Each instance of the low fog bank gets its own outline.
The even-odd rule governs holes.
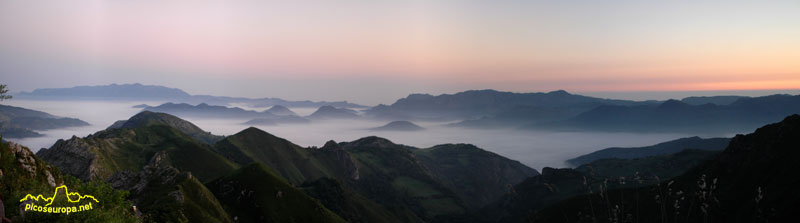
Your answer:
[[[24,100],[14,99],[3,101],[3,104],[41,111],[49,113],[53,115],[64,117],[77,118],[87,122],[89,126],[67,128],[39,131],[44,137],[21,138],[23,139],[9,138],[4,138],[4,140],[15,142],[27,146],[35,153],[41,148],[49,148],[59,139],[68,139],[73,136],[83,137],[106,128],[118,120],[127,119],[139,112],[142,108],[133,108],[133,106],[141,104],[157,105],[164,102],[158,101],[124,102],[110,101],[83,101],[79,100],[71,101]]]
[[[609,147],[624,147],[645,146],[689,136],[678,134],[601,133],[526,131],[507,129],[494,129],[486,130],[445,127],[441,122],[432,123],[428,122],[413,122],[426,129],[421,131],[371,131],[367,129],[384,125],[387,122],[381,122],[362,120],[329,120],[307,124],[264,126],[253,126],[275,135],[286,139],[302,146],[322,146],[327,140],[334,140],[338,142],[351,141],[368,136],[377,136],[389,139],[395,143],[408,145],[421,148],[427,148],[438,144],[455,143],[469,143],[484,149],[521,162],[538,170],[544,167],[569,167],[564,161],[571,158]],[[230,135],[249,127],[249,125],[231,124],[229,120],[211,120],[187,119],[202,128],[217,134]]]
[[[384,125],[388,122],[365,120],[330,120],[326,121],[314,121],[309,124],[289,124],[269,126],[254,126],[275,135],[289,140],[301,146],[322,146],[327,140],[334,140],[338,142],[349,141],[372,135],[386,138],[396,143],[425,148],[440,144],[451,143],[469,143],[518,161],[539,170],[543,167],[567,167],[565,160],[608,147],[622,147],[645,146],[688,136],[683,134],[657,134],[573,132],[524,131],[509,129],[467,129],[446,127],[440,122],[413,122],[426,130],[409,132],[371,131],[367,129]],[[18,139],[6,139],[30,147],[34,152],[44,147],[48,148],[58,139],[66,139],[74,135],[82,137],[106,128],[115,121],[129,118],[142,110],[131,106],[144,103],[157,106],[161,102],[124,102],[72,101],[68,102],[11,100],[6,104],[48,112],[54,115],[78,118],[88,122],[92,126],[45,131],[41,131],[45,137]],[[232,135],[250,126],[241,124],[248,120],[212,119],[202,119],[181,117],[216,135]],[[300,115],[307,115],[313,112],[314,108],[290,108]]]

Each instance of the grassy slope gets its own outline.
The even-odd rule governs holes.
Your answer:
[[[83,139],[91,145],[96,145],[93,152],[97,153],[100,169],[106,171],[108,176],[116,171],[123,170],[137,171],[143,167],[155,153],[162,150],[167,151],[170,162],[181,171],[190,171],[202,181],[208,181],[224,175],[234,170],[238,166],[212,151],[211,146],[197,141],[175,129],[164,125],[154,125],[130,129],[113,129],[99,132],[95,135]]]
[[[408,220],[403,220],[382,206],[372,201],[343,185],[343,183],[337,180],[328,178],[323,178],[313,182],[304,183],[300,188],[308,195],[320,201],[323,205],[349,222],[355,223],[386,222],[390,223],[395,222],[408,222]]]
[[[136,196],[142,197],[141,201],[137,204],[141,206],[141,211],[146,213],[144,217],[145,221],[152,222],[165,222],[169,221],[184,222],[231,222],[229,217],[211,192],[198,180],[186,174],[182,174],[176,184],[162,184],[157,181],[151,181],[142,193]],[[183,202],[176,201],[169,193],[177,188],[183,194],[182,198]]]
[[[438,217],[461,214],[467,211],[466,207],[456,194],[434,179],[426,169],[419,164],[410,148],[392,143],[387,140],[374,137],[367,137],[344,145],[345,149],[356,159],[360,167],[360,180],[352,182],[353,187],[362,194],[395,212],[399,216],[408,215],[409,210],[424,219],[434,220]]]
[[[537,171],[517,162],[468,144],[445,144],[426,149],[413,150],[416,157],[424,166],[432,172],[434,177],[456,193],[472,208],[476,209],[489,204],[508,192],[511,186],[521,182],[526,178],[538,175]]]
[[[335,171],[341,168],[336,165],[333,165],[324,154],[317,154],[324,152],[301,147],[281,138],[275,136],[256,128],[251,127],[226,138],[215,145],[215,151],[241,165],[246,165],[255,162],[259,162],[268,166],[277,171],[279,175],[283,177],[293,184],[298,185],[306,181],[312,181],[324,177],[338,177]]]
[[[8,143],[2,142],[0,146],[0,169],[2,173],[0,180],[0,193],[4,198],[5,214],[16,221],[21,221],[18,210],[20,204],[19,200],[27,194],[36,194],[51,195],[54,189],[48,182],[47,172],[51,175],[56,185],[67,185],[71,191],[93,195],[102,202],[93,205],[95,210],[67,215],[44,214],[30,212],[26,214],[26,220],[32,222],[137,222],[130,209],[131,203],[124,200],[127,195],[125,191],[114,190],[111,186],[102,181],[92,182],[83,182],[71,176],[63,176],[58,169],[37,158],[31,154],[27,156],[21,156],[12,152]],[[34,172],[28,172],[22,168],[22,160],[33,167]],[[52,206],[72,206],[64,200],[58,199]],[[23,149],[29,151],[28,147]]]
[[[341,218],[326,208],[317,201],[291,185],[285,180],[281,178],[266,166],[259,163],[255,163],[242,168],[229,175],[210,182],[206,186],[214,193],[229,215],[240,222],[345,222]]]

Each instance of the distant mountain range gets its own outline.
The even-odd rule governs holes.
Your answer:
[[[795,160],[800,154],[800,115],[792,115],[777,123],[766,125],[747,135],[739,135],[733,138],[725,150],[674,178],[670,179],[659,178],[656,184],[627,186],[638,181],[627,178],[605,179],[605,190],[598,186],[584,187],[584,195],[577,196],[554,203],[543,208],[527,209],[528,213],[524,218],[531,222],[582,222],[586,221],[607,222],[614,222],[616,218],[637,219],[641,222],[792,222],[798,219],[797,205],[800,201],[800,192],[795,189],[798,184],[793,171],[800,168],[800,164]],[[594,194],[587,188],[593,188]]]
[[[184,103],[166,103],[156,106],[147,106],[142,109],[145,111],[151,111],[171,114],[177,116],[195,118],[230,119],[234,119],[238,120],[245,119],[250,119],[242,124],[255,125],[263,125],[261,126],[284,124],[300,124],[309,123],[313,120],[348,119],[357,119],[362,118],[357,111],[346,108],[339,108],[331,106],[321,106],[316,111],[309,115],[304,117],[297,116],[296,113],[285,107],[277,105],[267,110],[261,112],[243,109],[236,107],[230,107],[204,104],[192,105]],[[272,112],[280,113],[281,115]]]
[[[86,181],[99,180],[107,181],[117,189],[132,192],[129,198],[144,214],[156,222],[177,221],[199,222],[214,219],[221,222],[240,221],[254,221],[353,222],[449,222],[502,196],[509,190],[508,185],[513,185],[528,177],[535,176],[538,172],[517,162],[473,146],[464,144],[449,144],[423,149],[396,144],[386,139],[375,137],[367,137],[350,142],[338,143],[331,141],[320,147],[305,148],[256,128],[249,128],[228,137],[215,136],[184,120],[168,114],[145,111],[107,129],[85,137],[60,140],[50,148],[38,151],[37,157],[59,168],[62,172]]]
[[[567,163],[577,166],[601,159],[615,158],[624,159],[630,159],[669,154],[673,154],[687,149],[691,149],[715,151],[721,151],[729,144],[730,138],[711,138],[705,139],[698,137],[692,137],[688,138],[683,138],[671,141],[665,142],[650,146],[642,147],[620,148],[616,147],[612,148],[608,148],[597,151],[571,159],[567,160]]]
[[[506,195],[480,210],[464,217],[473,221],[494,222],[749,222],[791,222],[799,216],[792,206],[800,200],[800,193],[793,189],[797,184],[792,171],[800,166],[792,160],[800,154],[795,148],[800,145],[800,115],[792,115],[779,122],[758,128],[754,133],[733,137],[723,151],[687,149],[674,152],[683,145],[714,146],[726,139],[710,139],[688,138],[663,143],[650,147],[623,149],[624,154],[637,154],[631,158],[602,158],[587,162],[574,169],[566,168],[562,169],[544,168],[541,175],[531,177],[514,186],[514,192]],[[642,152],[656,155],[641,157]]]
[[[167,103],[156,106],[142,108],[143,110],[170,114],[183,117],[206,118],[219,118],[228,119],[232,118],[241,119],[268,118],[274,118],[276,115],[266,111],[260,112],[250,110],[246,110],[236,107],[230,107],[215,105],[211,105],[203,103],[196,105],[192,105],[185,103]]]
[[[413,94],[401,99],[390,105],[379,105],[368,110],[367,115],[374,118],[397,120],[437,120],[442,121],[484,118],[511,110],[523,108],[531,110],[564,108],[575,113],[591,109],[600,105],[638,105],[651,104],[655,102],[640,102],[620,100],[603,99],[571,94],[562,90],[545,93],[521,93],[503,92],[492,90],[473,90],[452,94],[444,94],[436,96],[425,94]],[[562,113],[566,111],[554,111],[554,113]]]
[[[91,86],[51,89],[39,89],[18,94],[17,99],[81,99],[104,100],[163,100],[171,103],[145,108],[147,110],[199,117],[238,117],[252,119],[246,123],[256,125],[270,125],[292,123],[308,123],[307,119],[311,120],[336,119],[373,119],[389,121],[398,120],[416,121],[420,120],[450,122],[447,126],[469,128],[511,128],[524,130],[625,132],[662,132],[716,135],[751,131],[758,126],[779,120],[788,115],[800,112],[800,96],[786,95],[775,95],[759,97],[730,96],[688,97],[681,100],[655,101],[638,101],[605,99],[572,94],[562,90],[543,93],[516,93],[491,90],[475,90],[443,95],[412,94],[389,105],[379,105],[365,110],[363,114],[352,109],[366,107],[344,101],[336,102],[289,101],[273,98],[262,98],[258,99],[201,95],[190,95],[178,89],[139,84]],[[299,117],[286,107],[319,107],[318,111],[307,117]],[[213,106],[228,106],[232,104],[244,104],[254,107],[272,107],[268,111],[262,112],[249,111],[238,108],[222,108]],[[272,115],[290,117],[285,120]]]
[[[35,131],[82,126],[87,126],[90,124],[78,119],[61,117],[59,117],[44,112],[12,106],[0,105],[0,133],[4,137],[14,138],[37,137],[42,135]]]
[[[372,128],[369,130],[376,131],[418,131],[426,129],[413,123],[408,121],[394,121],[389,123],[385,125],[378,127]]]
[[[243,103],[255,107],[267,107],[278,105],[293,107],[317,107],[326,105],[330,105],[338,107],[363,108],[364,106],[344,101],[331,102],[323,101],[290,101],[277,98],[253,98],[199,95],[191,95],[179,89],[155,85],[144,85],[137,83],[133,84],[117,84],[93,86],[79,86],[68,88],[54,88],[36,89],[30,92],[21,92],[14,95],[15,99],[52,100],[112,100],[135,101],[163,101],[177,103],[189,103],[194,104],[205,103],[215,105],[228,105],[234,103]]]
[[[773,95],[753,98],[741,98],[728,105],[705,104],[701,105],[692,105],[676,100],[670,100],[654,106],[631,106],[603,105],[566,120],[527,125],[526,128],[556,130],[579,131],[613,131],[636,132],[680,132],[700,134],[747,132],[765,124],[781,120],[785,116],[800,112],[800,95]]]
[[[407,120],[456,121],[448,126],[471,128],[511,128],[533,130],[558,131],[647,132],[666,132],[700,134],[726,134],[751,131],[757,127],[772,122],[779,121],[782,117],[800,112],[800,95],[774,95],[759,97],[726,96],[704,97],[690,97],[682,100],[654,101],[635,101],[604,99],[571,94],[565,91],[556,91],[545,93],[515,93],[490,90],[480,90],[434,96],[425,94],[413,94],[401,99],[390,105],[379,105],[365,111],[365,117],[383,120]]]
[[[76,177],[84,181],[70,181],[70,185],[91,188],[90,182],[104,183],[114,188],[90,190],[109,194],[129,192],[129,197],[120,196],[107,202],[123,207],[137,206],[143,221],[166,222],[256,222],[260,221],[351,222],[611,222],[617,221],[670,222],[678,220],[728,222],[738,219],[761,219],[772,222],[782,222],[798,217],[790,206],[800,200],[800,193],[794,192],[795,180],[791,171],[800,167],[793,159],[799,155],[796,149],[800,144],[800,115],[789,116],[781,122],[765,126],[748,135],[739,135],[731,139],[685,138],[641,148],[614,148],[591,154],[592,159],[573,169],[543,168],[542,174],[515,161],[467,144],[445,144],[423,149],[397,144],[386,139],[372,136],[349,142],[328,142],[322,147],[301,147],[287,140],[252,127],[227,137],[215,136],[182,119],[168,114],[144,111],[107,129],[85,137],[59,141],[49,149],[40,150],[34,157],[27,148],[11,143],[0,144],[0,165],[3,175],[0,179],[0,192],[13,194],[53,187]],[[114,216],[96,216],[107,220],[134,218],[129,211],[110,209]],[[723,151],[696,150],[718,146],[730,142]],[[19,202],[10,199],[7,205],[18,206]],[[25,221],[12,212],[15,221]],[[41,219],[36,215],[24,220]]]
[[[337,108],[333,106],[323,106],[308,116],[309,119],[315,119],[319,120],[330,119],[356,119],[360,117],[357,111],[351,109],[343,108]]]

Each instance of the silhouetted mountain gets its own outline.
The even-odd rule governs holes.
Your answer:
[[[413,215],[399,216],[395,215],[384,207],[370,200],[346,186],[344,183],[338,180],[329,178],[322,178],[312,182],[307,182],[300,186],[302,191],[320,201],[324,206],[340,216],[346,221],[355,223],[360,222],[366,223],[377,222],[399,223],[406,222],[419,222],[423,220],[414,217]]]
[[[333,211],[349,220],[384,218],[381,222],[387,221],[418,222],[424,220],[445,221],[448,217],[461,214],[483,205],[502,195],[508,185],[512,185],[529,176],[535,175],[536,171],[519,163],[469,145],[444,145],[426,149],[421,149],[395,144],[388,140],[376,137],[368,137],[346,143],[327,142],[322,148],[304,148],[255,128],[249,128],[219,142],[215,147],[218,153],[239,164],[264,163],[289,182],[298,185],[305,185],[308,191],[333,190],[349,194],[355,193],[364,198],[349,198],[345,200],[332,199],[342,194],[311,194],[327,204],[336,205]],[[379,204],[380,208],[371,210],[371,217],[357,218],[359,214],[354,206],[373,206]],[[318,182],[325,179],[333,179],[341,183]],[[475,169],[466,175],[462,169]]]
[[[407,121],[394,121],[380,127],[372,128],[369,130],[378,131],[415,131],[424,130],[425,128],[419,126],[411,122]]]
[[[191,95],[179,89],[155,85],[144,85],[136,83],[134,84],[117,84],[93,86],[80,86],[69,88],[58,88],[36,89],[31,92],[24,92],[14,95],[15,98],[22,99],[45,100],[114,100],[137,101],[145,100],[166,101],[177,103],[187,103],[196,104],[205,103],[215,105],[221,105],[225,106],[234,103],[245,103],[254,107],[268,107],[276,105],[281,105],[293,107],[317,107],[327,105],[339,107],[360,108],[364,108],[364,106],[344,101],[326,102],[328,101],[289,101],[277,98],[254,98],[234,97],[203,95]]]
[[[738,100],[744,98],[750,98],[745,96],[696,96],[692,97],[686,97],[680,101],[692,105],[702,105],[706,104],[725,105],[729,105]]]
[[[798,181],[792,171],[800,168],[800,164],[795,160],[800,154],[797,148],[800,144],[800,115],[792,115],[780,122],[762,127],[747,135],[738,135],[732,139],[729,145],[722,153],[680,176],[654,186],[632,188],[606,191],[600,194],[593,194],[576,197],[548,207],[532,215],[530,219],[535,222],[578,222],[595,218],[597,222],[610,222],[617,218],[638,219],[639,222],[668,222],[677,221],[698,222],[702,221],[715,222],[792,222],[800,216],[796,210],[800,207],[800,192],[795,189]],[[597,211],[590,215],[591,210],[614,210],[612,211]]]
[[[265,111],[276,115],[287,116],[299,116],[294,112],[292,111],[288,108],[281,105],[274,105],[269,109]]]
[[[549,108],[545,107],[523,106],[517,106],[507,110],[500,111],[495,114],[484,116],[478,118],[465,120],[457,123],[451,124],[449,126],[457,127],[478,128],[493,128],[514,127],[545,122],[551,122],[555,120],[564,120],[575,116],[587,110],[586,106],[565,107]]]
[[[164,100],[183,100],[191,95],[179,89],[153,85],[144,85],[136,83],[134,84],[124,84],[120,85],[116,84],[97,86],[78,86],[70,88],[56,88],[36,89],[31,92],[23,92],[15,95],[16,98],[25,99],[69,99],[74,100],[78,99],[127,100],[153,100],[157,99]]]
[[[728,144],[730,140],[729,138],[713,138],[703,139],[699,137],[692,137],[688,138],[683,138],[671,141],[665,142],[650,146],[642,147],[619,148],[619,147],[608,148],[597,151],[571,159],[567,160],[567,163],[576,166],[588,163],[600,159],[611,158],[630,159],[643,157],[676,153],[686,149],[710,150],[715,151],[723,150]]]
[[[472,208],[476,209],[492,202],[510,191],[510,185],[522,181],[528,177],[539,175],[537,171],[518,162],[468,144],[444,144],[425,149],[414,150],[418,160],[441,182],[456,193]]]
[[[795,96],[785,95],[773,95],[764,97],[742,98],[729,105],[716,105],[712,104],[692,105],[674,100],[669,100],[657,106],[629,106],[603,105],[567,120],[531,125],[527,128],[539,129],[577,131],[614,131],[637,132],[672,132],[714,134],[751,131],[764,124],[781,120],[781,118],[794,113],[800,112],[800,95]]]
[[[268,165],[289,182],[298,185],[306,181],[312,181],[324,177],[329,177],[338,179],[351,177],[358,170],[350,157],[346,154],[336,154],[343,151],[321,150],[301,147],[284,139],[275,136],[256,128],[250,127],[219,142],[215,146],[215,151],[240,165],[244,166],[253,163],[262,163]]]
[[[346,222],[314,199],[293,186],[273,172],[270,168],[260,163],[255,163],[239,169],[234,173],[205,184],[220,201],[229,214],[237,222]]]
[[[476,119],[485,116],[493,116],[521,106],[552,109],[559,108],[567,108],[585,111],[604,104],[623,105],[631,105],[644,104],[640,102],[603,99],[570,94],[562,90],[545,93],[523,93],[501,92],[493,90],[473,90],[452,94],[444,94],[436,96],[425,94],[412,94],[395,102],[390,106],[382,105],[374,107],[367,111],[367,116],[382,119],[405,120],[453,120]]]
[[[207,118],[236,119],[270,118],[276,117],[275,115],[268,112],[258,112],[249,110],[245,110],[237,107],[228,107],[224,106],[210,105],[203,103],[196,105],[192,105],[184,103],[177,104],[173,103],[166,103],[161,105],[153,107],[147,107],[143,110],[149,111],[167,113],[178,116],[184,117]]]
[[[201,142],[212,144],[222,139],[224,137],[214,135],[201,129],[192,123],[169,114],[146,111],[142,111],[129,119],[118,121],[111,125],[108,129],[121,128],[135,128],[156,125],[166,125],[172,127],[185,134]]]
[[[673,154],[631,159],[600,159],[573,169],[563,168],[565,169],[544,168],[541,175],[528,178],[521,183],[516,185],[501,198],[474,214],[473,218],[489,222],[524,222],[531,213],[535,213],[545,207],[578,196],[595,193],[602,193],[609,190],[619,188],[632,188],[658,184],[663,179],[667,179],[678,176],[712,158],[721,152],[717,151],[706,151],[689,149]]]
[[[283,115],[276,115],[267,111],[259,112],[233,107],[217,106],[215,105],[201,104],[195,106],[182,103],[183,104],[166,103],[155,107],[147,107],[142,110],[167,113],[182,117],[205,118],[230,119],[252,119],[243,124],[254,125],[274,125],[281,124],[304,123],[311,122],[307,119],[292,115],[285,116]]]
[[[631,158],[606,158],[594,160],[588,163],[576,167],[575,170],[599,179],[604,178],[615,178],[624,177],[628,179],[633,179],[637,178],[652,181],[657,177],[663,179],[669,179],[683,174],[690,169],[697,166],[721,153],[721,151],[715,150],[708,150],[687,149],[674,153]]]
[[[305,118],[291,115],[293,116],[280,116],[269,118],[261,118],[253,119],[243,123],[243,124],[248,125],[254,125],[267,126],[285,124],[301,124],[310,123],[311,121]]]
[[[318,108],[315,112],[306,117],[312,119],[355,119],[360,117],[356,111],[348,109],[342,108],[338,108],[331,106],[323,106]]]
[[[78,119],[58,117],[44,112],[12,106],[0,105],[0,132],[4,137],[13,138],[21,138],[42,136],[34,130],[45,130],[69,127],[86,126],[90,124]]]

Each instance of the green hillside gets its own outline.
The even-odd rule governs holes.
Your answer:
[[[315,180],[322,177],[337,177],[336,170],[341,168],[334,165],[329,165],[326,161],[327,157],[314,154],[324,152],[301,147],[292,143],[287,140],[275,136],[256,128],[251,127],[238,133],[228,137],[217,143],[214,148],[216,152],[231,160],[243,166],[256,162],[262,163],[277,171],[278,174],[293,184],[298,185],[308,180]]]
[[[525,179],[539,174],[537,171],[518,162],[468,144],[446,144],[432,147],[432,148],[413,150],[416,157],[433,175],[436,179],[455,192],[472,208],[479,208],[489,204],[510,191],[510,186],[521,182]]]
[[[1,142],[0,147],[0,193],[3,197],[6,216],[14,222],[94,222],[98,223],[109,222],[132,223],[137,221],[131,210],[132,202],[124,200],[129,192],[114,189],[107,183],[102,181],[84,182],[68,175],[64,175],[55,167],[39,159],[26,147],[13,143]],[[93,204],[94,209],[90,211],[75,213],[68,215],[56,215],[47,213],[25,212],[24,218],[19,211],[20,199],[29,194],[42,194],[51,195],[56,187],[62,185],[67,185],[71,191],[75,191],[84,194],[91,194],[102,202]],[[54,202],[54,206],[65,206],[67,201],[60,199]]]
[[[407,208],[423,219],[433,220],[438,218],[465,213],[468,209],[461,199],[452,191],[434,178],[416,159],[411,147],[395,144],[385,139],[374,137],[366,137],[343,145],[344,149],[354,157],[359,165],[359,180],[350,182],[354,188],[366,197],[398,213],[403,213]]]
[[[222,136],[217,136],[203,130],[192,123],[169,114],[146,111],[142,111],[124,122],[116,123],[109,128],[133,128],[157,125],[166,125],[172,127],[185,134],[201,142],[212,144],[222,139]]]
[[[205,184],[219,200],[223,207],[236,222],[283,222],[287,223],[294,222],[302,223],[309,222],[346,222],[317,201],[291,185],[263,164],[255,163],[242,168],[229,175]]]
[[[86,180],[93,179],[105,179],[115,172],[122,170],[136,171],[142,169],[156,152],[165,151],[169,154],[168,159],[179,170],[192,172],[202,181],[208,181],[231,172],[237,165],[212,151],[211,146],[197,141],[174,128],[164,125],[150,125],[136,128],[120,128],[101,131],[83,138],[74,137],[69,140],[59,140],[52,148],[40,150],[36,155],[59,167],[66,172]]]

